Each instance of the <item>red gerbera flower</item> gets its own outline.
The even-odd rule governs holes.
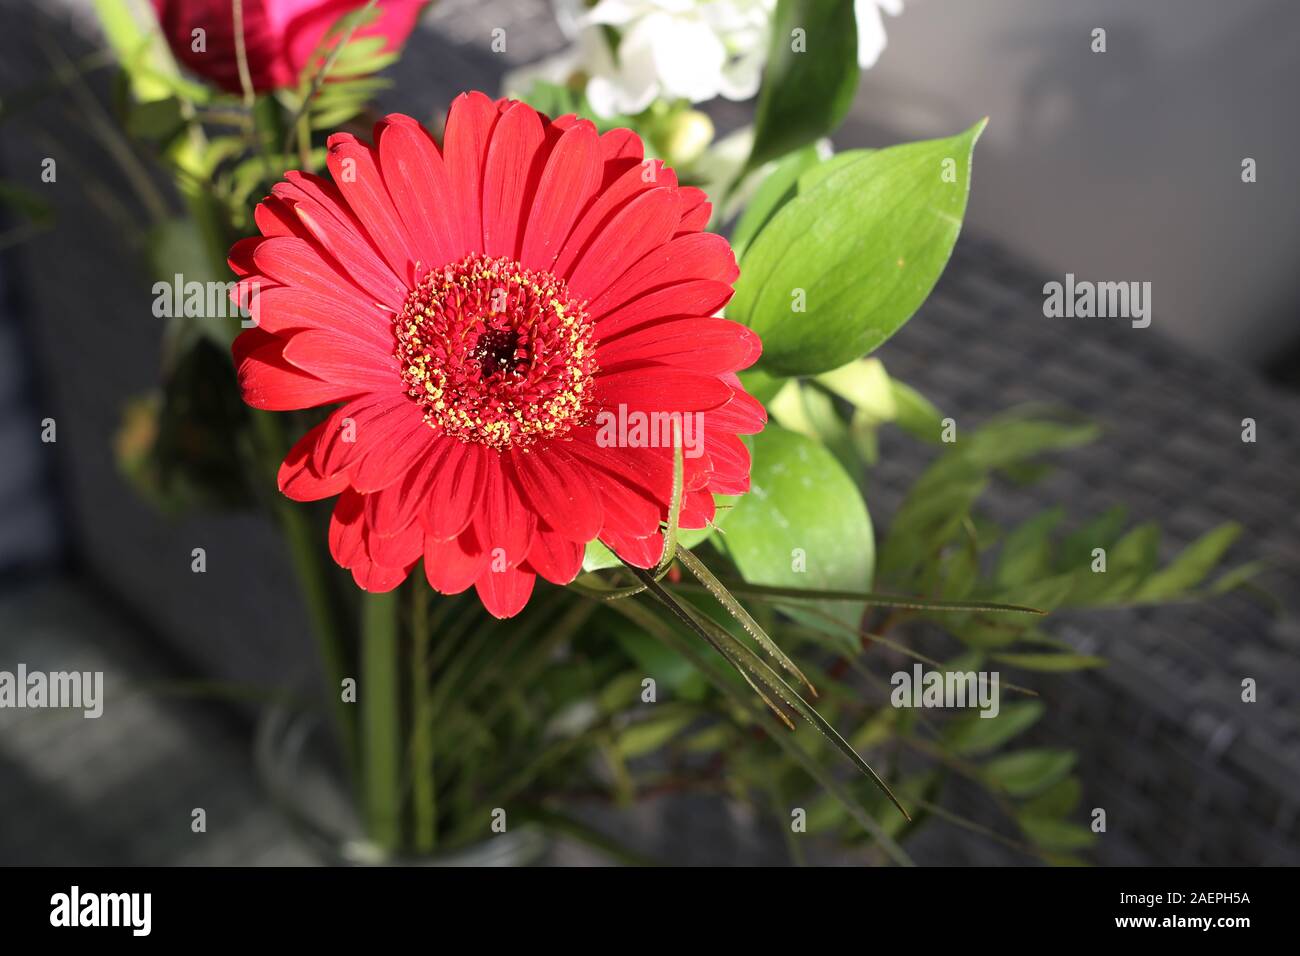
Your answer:
[[[422,560],[431,587],[452,594],[474,585],[487,610],[502,618],[525,606],[537,575],[564,585],[579,573],[586,543],[598,538],[630,563],[649,568],[658,561],[671,492],[674,450],[662,427],[676,418],[689,445],[692,424],[704,426],[686,455],[681,526],[701,528],[714,517],[714,493],[737,494],[749,489],[749,455],[738,435],[761,431],[766,414],[734,376],[760,355],[758,336],[737,323],[714,317],[731,296],[737,265],[725,238],[702,231],[711,209],[702,190],[679,186],[671,170],[643,156],[642,142],[628,129],[599,135],[592,123],[569,116],[550,121],[525,104],[468,93],[452,103],[442,147],[412,118],[393,114],[377,124],[374,147],[344,133],[330,137],[328,163],[334,182],[292,171],[256,210],[261,236],[236,243],[230,258],[258,325],[240,335],[233,348],[244,401],[263,410],[290,410],[342,403],[296,444],[280,468],[279,488],[297,501],[338,496],[328,539],[333,556],[366,591],[391,590]]]

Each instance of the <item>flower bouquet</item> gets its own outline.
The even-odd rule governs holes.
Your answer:
[[[527,859],[519,834],[565,836],[630,862],[647,856],[591,808],[697,792],[754,808],[800,861],[811,851],[907,864],[906,838],[926,821],[969,830],[1044,861],[1072,862],[1093,840],[1069,748],[1017,744],[1043,713],[1033,675],[1103,666],[1052,635],[1048,611],[1195,597],[1239,584],[1244,572],[1204,585],[1237,532],[1216,528],[1161,568],[1152,527],[1125,528],[1121,511],[1070,524],[1057,508],[1005,530],[981,515],[980,499],[993,481],[1034,482],[1051,456],[1097,438],[1095,426],[1061,410],[1015,409],[976,428],[890,375],[874,352],[919,310],[944,269],[961,227],[982,120],[941,139],[836,153],[829,145],[900,3],[797,0],[560,4],[572,48],[506,78],[507,98],[469,89],[445,104],[394,90],[430,121],[370,111],[423,8],[416,0],[97,0],[121,76],[117,115],[134,151],[166,170],[185,213],[169,217],[150,267],[170,307],[160,390],[128,411],[119,448],[126,473],[163,506],[266,507],[288,543],[327,679],[305,705],[272,707],[258,749],[269,781],[296,819],[346,861]],[[878,538],[868,506],[880,430],[894,428],[932,447],[932,459]],[[344,813],[325,819],[305,785],[307,742],[338,770]],[[719,139],[700,104],[717,96],[753,101],[752,122]],[[988,794],[976,819],[947,799],[959,779]]]

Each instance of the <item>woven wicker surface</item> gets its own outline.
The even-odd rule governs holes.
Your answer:
[[[1268,582],[1294,608],[1300,547],[1295,481],[1300,463],[1300,399],[1268,388],[1247,372],[1185,354],[1161,338],[1159,312],[1151,329],[1137,330],[1112,320],[1048,319],[1041,314],[1043,271],[968,235],[963,237],[939,289],[915,320],[878,353],[893,373],[923,390],[964,429],[1019,401],[1052,401],[1093,415],[1107,427],[1102,442],[1062,457],[1056,476],[1032,488],[995,487],[987,501],[992,516],[1006,523],[1058,502],[1080,519],[1122,502],[1136,519],[1159,519],[1170,550],[1225,519],[1239,520],[1248,529],[1231,558],[1273,557],[1285,567]],[[42,447],[65,486],[78,555],[87,571],[144,612],[188,672],[265,684],[296,680],[311,666],[312,650],[279,543],[263,523],[242,516],[200,516],[167,523],[137,501],[116,475],[110,448],[122,401],[152,385],[157,365],[157,322],[148,317],[149,281],[121,240],[131,221],[113,218],[127,191],[100,149],[65,113],[26,119],[0,145],[2,169],[17,178],[47,155],[60,156],[61,185],[50,193],[60,225],[10,258],[8,276],[20,278],[43,408],[58,414],[60,443]],[[1300,786],[1299,632],[1249,601],[1233,597],[1205,606],[1075,616],[1057,621],[1054,632],[1082,650],[1106,655],[1112,666],[1085,676],[1035,680],[1049,701],[1049,717],[1031,739],[1069,743],[1081,750],[1086,807],[1105,806],[1111,827],[1094,854],[1099,862],[1300,862],[1297,816]],[[262,812],[246,768],[243,724],[192,718],[142,697],[139,708],[94,722],[38,720],[5,726],[0,760],[17,769],[14,808],[25,807],[30,826],[2,828],[0,860],[164,861],[302,858]],[[514,29],[506,57],[488,54],[485,26],[535,4],[449,2],[433,18],[443,36],[426,38],[398,68],[400,88],[387,105],[423,113],[461,86],[495,87],[502,69],[552,47],[557,36],[544,18],[527,30]],[[109,618],[60,591],[53,597],[27,594],[4,612],[0,661],[98,660],[123,680],[158,667],[129,626],[105,644]],[[702,861],[770,860],[772,845],[729,809],[673,802],[610,823],[672,859]],[[882,527],[930,453],[912,441],[887,435],[870,501]],[[27,39],[33,7],[0,0],[0,18],[21,24],[0,32],[0,88],[9,89],[49,68]],[[933,827],[909,847],[920,863],[1018,861],[993,843],[947,827]],[[188,807],[225,805],[255,836],[219,851],[195,843],[188,831]],[[96,754],[120,754],[121,775],[96,784],[66,782]],[[57,641],[35,642],[67,606],[73,616]],[[209,572],[191,574],[188,552],[200,544],[208,549]],[[1259,681],[1259,703],[1240,703],[1241,678]],[[1245,416],[1259,423],[1255,445],[1239,440]],[[183,818],[159,827],[180,806]]]

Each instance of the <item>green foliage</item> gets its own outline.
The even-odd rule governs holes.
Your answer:
[[[766,65],[756,113],[754,140],[747,169],[754,169],[829,134],[839,125],[851,105],[858,81],[856,22],[852,0],[778,0]]]
[[[855,484],[828,452],[813,440],[771,425],[754,439],[750,492],[741,498],[726,524],[725,548],[745,579],[755,584],[784,585],[813,590],[824,589],[867,590],[872,579],[874,560],[874,536],[868,511]],[[829,609],[839,619],[852,623],[861,615],[861,608],[850,605]]]
[[[959,230],[969,189],[971,153],[984,122],[955,137],[894,147],[861,155],[839,164],[808,189],[803,188],[774,214],[746,249],[736,294],[726,314],[756,330],[764,340],[761,369],[781,375],[813,374],[834,369],[875,349],[907,321],[926,298],[947,261]]]

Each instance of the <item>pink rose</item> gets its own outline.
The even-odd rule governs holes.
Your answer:
[[[319,47],[327,30],[343,15],[364,5],[366,0],[243,0],[244,39],[253,87],[258,93],[296,85],[303,67]],[[241,92],[231,0],[152,0],[162,29],[174,54],[186,66],[231,92]],[[379,18],[357,30],[353,37],[382,36],[387,40],[385,50],[399,49],[413,29],[426,0],[378,0]],[[204,32],[201,43],[194,35],[201,28]]]

